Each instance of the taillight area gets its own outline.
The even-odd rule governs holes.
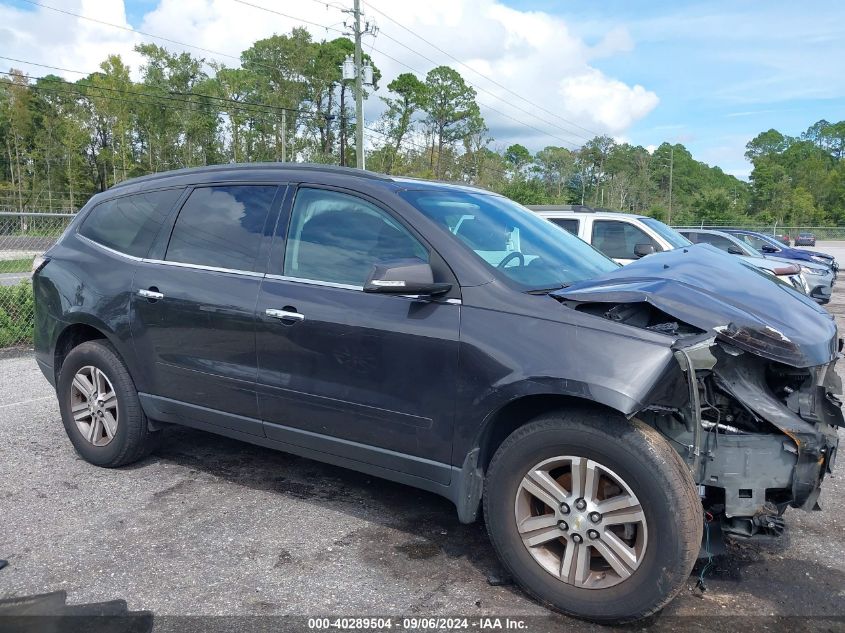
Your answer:
[[[34,274],[38,272],[43,269],[50,260],[49,258],[42,255],[34,257],[32,264],[32,273]]]

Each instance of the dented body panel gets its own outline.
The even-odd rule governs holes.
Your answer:
[[[775,532],[783,525],[779,517],[787,506],[809,510],[817,507],[822,479],[832,471],[838,444],[836,428],[844,424],[838,396],[843,389],[834,368],[841,347],[833,317],[803,295],[727,255],[717,258],[699,245],[647,257],[613,273],[553,293],[566,308],[670,335],[675,359],[674,370],[683,376],[687,389],[682,401],[661,399],[653,392],[649,403],[632,414],[644,419],[670,438],[688,462],[696,482],[702,486],[704,506],[720,518],[724,530],[743,537]]]
[[[836,327],[832,316],[807,296],[738,259],[708,245],[700,244],[646,257],[612,273],[562,289],[553,294],[563,299],[584,303],[647,303],[678,320],[704,331],[716,333],[721,328],[732,326],[745,340],[733,340],[734,344],[766,358],[801,367],[815,366],[830,362],[836,355]]]

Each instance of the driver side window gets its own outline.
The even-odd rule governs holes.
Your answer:
[[[753,236],[743,234],[741,237],[754,249],[758,251],[762,252],[764,246],[768,246],[768,243],[763,240]]]
[[[297,193],[290,221],[285,251],[284,276],[356,286],[364,285],[375,264],[391,260],[414,258],[429,262],[429,254],[425,247],[401,225],[383,210],[357,197],[328,190],[301,188]]]
[[[655,253],[662,250],[659,244],[639,228],[629,223],[616,220],[594,220],[592,231],[592,246],[610,258],[619,259],[638,259],[639,256],[635,253],[635,247],[640,244],[652,245]]]

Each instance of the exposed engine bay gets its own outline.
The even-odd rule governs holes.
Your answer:
[[[784,530],[783,513],[788,506],[806,510],[819,509],[820,484],[833,469],[838,443],[837,427],[845,426],[838,396],[843,391],[835,366],[842,345],[834,330],[822,364],[814,364],[790,338],[772,326],[752,327],[732,323],[705,329],[676,318],[660,307],[643,300],[617,303],[562,301],[568,307],[600,317],[673,337],[672,349],[677,363],[651,391],[641,410],[631,413],[660,431],[686,460],[698,485],[704,508],[718,523],[724,533],[739,537],[779,536]]]

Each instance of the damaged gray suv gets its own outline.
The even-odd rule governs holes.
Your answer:
[[[638,619],[661,609],[685,584],[701,547],[703,526],[748,539],[780,533],[786,508],[816,509],[823,479],[833,468],[842,416],[836,395],[842,390],[834,368],[841,346],[833,318],[809,298],[739,259],[700,244],[650,256],[622,268],[580,240],[506,198],[476,189],[327,167],[267,164],[213,167],[164,173],[122,183],[91,199],[56,245],[38,263],[34,278],[37,361],[56,389],[64,427],[76,451],[94,465],[118,468],[150,453],[169,424],[184,425],[362,471],[435,492],[454,501],[461,522],[475,522],[482,506],[491,541],[504,565],[529,595],[563,612],[600,622]]]

